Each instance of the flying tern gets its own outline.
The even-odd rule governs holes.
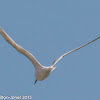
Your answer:
[[[32,63],[34,65],[35,69],[35,77],[36,79],[34,84],[34,86],[37,81],[41,81],[48,77],[48,75],[57,67],[54,67],[55,64],[65,56],[75,51],[79,50],[79,49],[84,47],[89,44],[99,39],[100,39],[100,37],[98,37],[87,43],[83,45],[68,52],[62,55],[55,60],[53,62],[50,66],[46,67],[47,66],[42,66],[31,53],[26,50],[16,43],[2,28],[0,28],[0,33],[3,38],[11,45],[20,53],[27,57]]]

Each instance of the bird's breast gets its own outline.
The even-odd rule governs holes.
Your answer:
[[[36,79],[40,81],[45,79],[47,76],[48,78],[48,76],[50,73],[50,71],[45,69],[40,69],[42,70],[37,70],[35,73],[35,75]]]

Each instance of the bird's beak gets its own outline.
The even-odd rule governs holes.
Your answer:
[[[34,85],[36,84],[37,80],[35,80]]]

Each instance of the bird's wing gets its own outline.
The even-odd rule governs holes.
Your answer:
[[[35,58],[32,54],[23,48],[19,45],[15,43],[13,39],[8,35],[6,34],[8,33],[4,32],[4,30],[0,28],[0,33],[4,39],[18,51],[18,52],[23,54],[24,55],[31,61],[35,68],[38,67],[43,67],[41,65]]]
[[[65,56],[75,51],[79,50],[79,49],[84,47],[89,44],[97,40],[98,39],[100,39],[100,37],[98,37],[93,40],[81,46],[70,51],[62,55],[55,60],[53,62],[51,65],[52,67],[61,59]]]

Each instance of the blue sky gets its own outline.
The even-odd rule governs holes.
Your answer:
[[[51,64],[54,60],[62,54],[71,50],[99,36],[100,36],[100,0],[0,0],[0,26],[20,45],[32,53],[41,64],[47,66]],[[27,58],[20,54],[13,48],[0,36],[0,95],[16,96],[31,95],[34,100],[100,100],[100,65],[99,61],[100,57],[100,40],[97,41],[65,57],[56,64],[56,68],[47,79],[37,83],[34,87],[33,85],[35,80],[34,73],[34,68],[31,62]]]

